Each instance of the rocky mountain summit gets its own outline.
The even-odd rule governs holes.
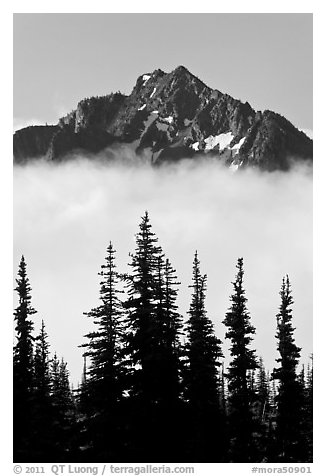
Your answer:
[[[106,96],[86,98],[79,102],[76,109],[60,119],[56,126],[32,126],[16,131],[14,135],[14,162],[21,163],[33,158],[44,157],[49,160],[58,161],[73,157],[78,153],[91,157],[98,153],[104,158],[111,159],[110,150],[120,144],[126,145],[140,155],[144,154],[155,164],[187,158],[195,159],[204,156],[213,157],[222,161],[233,170],[247,166],[252,166],[267,170],[287,169],[292,161],[305,160],[312,160],[313,148],[312,140],[296,128],[282,116],[269,110],[255,112],[248,102],[244,103],[206,85],[183,66],[179,66],[169,74],[159,69],[139,77],[130,95],[115,93]]]

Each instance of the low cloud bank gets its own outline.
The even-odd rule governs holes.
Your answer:
[[[106,247],[111,239],[117,251],[117,263],[121,271],[127,271],[128,253],[135,249],[134,237],[143,212],[148,209],[153,227],[165,252],[176,269],[181,284],[179,300],[180,308],[185,318],[189,304],[193,254],[198,249],[202,272],[208,274],[207,310],[216,326],[217,334],[224,342],[224,355],[228,356],[229,341],[224,341],[225,329],[221,323],[228,308],[237,257],[244,256],[245,285],[252,321],[257,330],[253,345],[263,357],[268,368],[272,369],[276,355],[275,317],[279,304],[279,291],[283,275],[288,273],[293,287],[295,339],[302,350],[303,361],[307,361],[312,348],[312,173],[309,167],[300,166],[289,172],[262,173],[251,169],[234,173],[214,161],[187,161],[171,166],[154,168],[141,162],[134,167],[125,152],[123,163],[106,163],[81,159],[54,165],[39,161],[14,168],[14,267],[15,275],[21,254],[25,255],[32,287],[33,305],[37,309],[36,328],[40,326],[41,319],[45,319],[52,349],[67,360],[74,383],[80,380],[82,369],[82,351],[77,346],[83,342],[83,336],[91,327],[90,320],[82,314],[98,304],[99,279],[97,274],[104,259]]]

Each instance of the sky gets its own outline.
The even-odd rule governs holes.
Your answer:
[[[189,291],[193,254],[197,248],[203,272],[208,274],[207,308],[222,341],[226,329],[220,324],[228,308],[237,257],[244,256],[248,305],[256,330],[255,345],[270,370],[275,362],[275,316],[279,303],[278,294],[284,274],[288,273],[293,286],[296,335],[305,364],[312,349],[312,173],[304,168],[288,174],[261,174],[256,172],[234,175],[211,164],[193,168],[186,162],[171,171],[154,171],[146,167],[132,168],[113,166],[106,168],[84,161],[82,156],[79,161],[57,167],[35,164],[14,170],[14,271],[18,268],[20,256],[24,253],[33,292],[33,303],[37,311],[36,328],[44,317],[52,348],[66,359],[75,385],[80,378],[82,367],[81,351],[78,346],[89,329],[88,319],[82,315],[98,303],[98,272],[104,259],[106,247],[111,239],[117,250],[118,265],[122,268],[126,266],[129,252],[134,250],[134,237],[142,214],[147,209],[163,248],[177,270],[180,281],[180,306],[185,316],[189,303]],[[208,85],[248,102],[256,109],[271,109],[284,115],[300,128],[312,131],[312,16],[308,14],[135,14],[123,15],[15,14],[14,19],[14,126],[55,122],[86,96],[106,94],[118,90],[129,94],[139,75],[160,68],[169,72],[181,63]]]
[[[209,86],[248,102],[257,110],[271,109],[285,116],[299,128],[312,130],[312,14],[295,13],[267,14],[172,13],[168,14],[81,14],[30,13],[14,15],[14,58],[14,127],[18,128],[31,123],[56,123],[60,117],[75,108],[78,102],[85,97],[119,91],[129,95],[139,75],[159,68],[169,73],[181,63]]]

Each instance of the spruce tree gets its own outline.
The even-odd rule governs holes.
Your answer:
[[[115,260],[115,251],[110,241],[105,259],[105,264],[101,266],[100,300],[101,305],[84,314],[92,319],[96,327],[95,331],[89,333],[85,336],[89,342],[81,346],[87,348],[84,355],[90,358],[90,364],[88,370],[88,386],[92,396],[95,411],[101,413],[106,412],[108,408],[121,399],[123,387],[121,382],[122,358],[123,316],[123,310],[122,303],[119,297],[120,290],[118,289],[119,277],[116,269]]]
[[[136,239],[136,247],[129,264],[132,272],[125,277],[127,283],[128,297],[125,306],[127,313],[126,351],[130,374],[128,393],[132,424],[130,438],[130,459],[135,460],[157,461],[167,457],[171,462],[177,447],[173,440],[177,434],[175,423],[177,412],[179,392],[179,363],[178,359],[180,318],[176,308],[177,283],[174,269],[166,260],[150,223],[148,212],[141,219]]]
[[[196,251],[193,264],[193,274],[192,283],[189,287],[193,290],[189,312],[189,318],[186,324],[187,342],[185,346],[185,372],[184,376],[185,392],[185,397],[189,405],[191,429],[192,434],[188,456],[194,461],[203,462],[213,461],[217,462],[223,460],[223,443],[218,439],[223,431],[220,412],[219,377],[218,367],[222,364],[218,361],[223,356],[221,348],[221,342],[215,335],[212,321],[208,318],[205,304],[207,275],[201,275],[200,268],[200,262]]]
[[[276,432],[277,450],[277,461],[290,462],[296,462],[305,461],[306,457],[306,446],[302,435],[303,415],[303,407],[304,401],[303,390],[297,375],[296,370],[300,357],[300,353],[301,349],[296,345],[293,335],[295,330],[292,324],[292,309],[293,299],[288,275],[283,279],[280,292],[281,302],[277,316],[277,331],[276,336],[278,343],[277,347],[280,357],[275,361],[280,365],[273,370],[272,378],[279,380],[278,392],[276,397],[277,409],[277,428]]]
[[[176,303],[179,283],[177,280],[176,273],[168,259],[164,260],[163,256],[159,256],[157,262],[156,309],[156,319],[158,330],[158,350],[159,354],[157,360],[158,366],[157,370],[160,376],[160,396],[162,403],[168,407],[175,404],[180,395],[180,364],[179,360],[181,352],[180,337],[182,322]]]
[[[83,384],[84,392],[87,391],[88,407],[88,412],[90,416],[91,434],[95,453],[104,460],[112,459],[118,439],[117,428],[119,417],[119,404],[123,398],[123,392],[125,385],[125,372],[123,354],[124,331],[123,322],[124,318],[122,302],[119,297],[119,276],[116,269],[115,260],[115,251],[110,241],[105,259],[105,264],[101,266],[100,299],[101,305],[84,314],[93,319],[96,330],[87,334],[88,343],[81,346],[87,349],[84,355],[90,358],[90,364]]]
[[[39,393],[42,398],[47,398],[50,393],[50,365],[48,336],[45,330],[44,320],[42,320],[40,334],[36,337],[35,342],[34,371],[34,388],[37,393]]]
[[[136,248],[135,253],[131,255],[131,261],[130,266],[133,272],[127,277],[128,287],[128,299],[125,305],[128,312],[129,331],[128,338],[128,350],[132,372],[131,395],[147,404],[153,404],[160,399],[161,387],[160,376],[157,371],[160,354],[161,324],[158,308],[159,293],[163,301],[163,292],[158,288],[159,282],[158,273],[158,263],[163,254],[157,238],[151,229],[148,213],[146,211],[141,220],[136,238]],[[162,286],[162,276],[160,286]]]
[[[215,335],[213,325],[211,321],[207,316],[205,305],[207,276],[200,273],[200,262],[196,251],[193,264],[193,276],[192,283],[189,287],[193,289],[190,307],[188,312],[189,318],[186,324],[187,340],[185,348],[185,352],[187,364],[186,378],[186,398],[192,405],[200,407],[205,406],[209,403],[216,403],[218,400],[218,367],[222,364],[217,360],[222,357],[221,342]]]
[[[253,424],[253,419],[251,409],[251,404],[253,400],[253,396],[250,390],[250,377],[251,371],[257,368],[257,363],[255,353],[249,346],[252,340],[252,335],[255,334],[255,329],[250,322],[250,316],[246,306],[247,299],[245,295],[243,284],[244,271],[243,266],[243,258],[239,258],[237,264],[238,271],[233,285],[234,291],[230,298],[231,305],[223,322],[229,329],[224,336],[232,341],[230,349],[232,360],[230,364],[227,376],[228,379],[229,395],[231,447],[231,460],[235,462],[243,462],[252,461],[254,457],[254,450],[252,442]]]
[[[160,255],[157,260],[156,307],[156,319],[158,342],[156,361],[156,370],[159,377],[159,386],[156,391],[158,397],[155,410],[153,414],[153,423],[156,433],[156,442],[161,451],[155,451],[159,460],[163,457],[170,461],[177,461],[181,452],[180,443],[183,439],[183,428],[181,422],[182,408],[181,395],[181,365],[180,361],[181,351],[180,336],[182,324],[176,303],[179,283],[176,276],[176,272],[168,259]]]
[[[51,451],[53,444],[51,431],[53,422],[53,409],[51,395],[50,366],[49,349],[48,336],[45,330],[45,325],[42,319],[41,330],[35,341],[34,372],[32,422],[32,426],[33,434],[31,439],[34,457],[34,461],[47,462],[52,461],[53,456]]]
[[[19,266],[18,272],[17,285],[14,291],[17,291],[19,300],[18,305],[14,312],[14,319],[16,323],[15,329],[16,333],[16,343],[14,347],[13,364],[13,406],[14,458],[14,462],[24,461],[28,461],[29,455],[29,443],[31,427],[32,409],[33,381],[33,366],[34,362],[33,355],[34,340],[33,333],[34,326],[31,318],[36,312],[31,303],[31,289],[27,275],[24,256],[22,256]]]

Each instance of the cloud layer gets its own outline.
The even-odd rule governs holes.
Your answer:
[[[94,161],[80,159],[57,165],[47,164],[41,161],[14,169],[14,265],[15,274],[21,254],[25,255],[32,288],[33,303],[38,312],[36,319],[36,329],[44,317],[51,342],[51,349],[67,360],[74,382],[79,381],[82,370],[82,351],[77,346],[83,342],[83,336],[90,328],[90,321],[82,314],[98,304],[99,280],[97,274],[104,259],[106,247],[111,239],[117,251],[117,263],[121,271],[127,270],[128,254],[135,246],[134,235],[144,211],[148,210],[153,227],[165,252],[176,269],[181,282],[179,301],[181,310],[185,317],[189,304],[193,254],[198,249],[202,272],[208,274],[207,308],[220,338],[224,340],[225,328],[221,323],[228,308],[237,258],[243,256],[248,307],[257,330],[253,345],[264,359],[268,368],[272,368],[276,356],[275,317],[279,304],[279,291],[283,275],[288,273],[293,287],[295,336],[305,362],[312,351],[312,174],[309,168],[297,168],[288,173],[263,173],[253,170],[233,174],[215,162],[185,161],[175,166],[156,169],[144,164],[131,165],[114,163],[110,165]],[[224,349],[227,356],[229,343],[225,342]]]

